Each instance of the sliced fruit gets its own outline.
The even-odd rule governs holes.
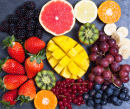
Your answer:
[[[39,91],[36,95],[35,99],[34,100],[34,104],[36,108],[37,109],[55,109],[57,105],[57,99],[55,95],[50,91],[44,90]]]
[[[59,48],[56,44],[52,43],[49,43],[47,47],[47,48],[49,51],[53,51]]]
[[[78,35],[79,37],[80,42],[87,45],[93,44],[99,37],[99,31],[94,24],[91,24],[87,23],[85,24],[80,27]]]
[[[116,24],[112,23],[113,24],[106,24],[104,28],[104,30],[105,34],[109,36],[112,35],[113,32],[115,32],[117,28]]]
[[[101,21],[105,23],[109,23],[109,24],[117,22],[121,16],[121,9],[119,5],[114,1],[108,0],[110,1],[106,1],[101,4],[98,9],[98,15]]]
[[[80,1],[75,5],[74,10],[76,19],[81,23],[85,23],[89,22],[90,23],[94,21],[97,17],[97,6],[96,5],[93,1],[83,0],[81,1]]]
[[[130,49],[127,45],[123,44],[125,45],[120,46],[119,50],[119,54],[121,54],[123,58],[124,59],[128,59],[130,55]]]
[[[40,72],[36,75],[35,79],[36,85],[40,88],[44,90],[51,90],[56,84],[56,78],[53,72],[48,70],[44,70]]]
[[[73,27],[75,23],[75,18],[72,5],[68,2],[64,0],[51,0],[42,7],[39,17],[39,21],[42,26],[45,30],[53,35],[60,36],[58,35],[62,35],[69,32]]]
[[[60,49],[56,49],[52,54],[55,59],[60,59],[64,57],[65,55],[65,53]]]
[[[126,38],[124,38],[119,45],[119,47],[125,44],[126,45],[130,48],[130,39]]]
[[[124,38],[122,33],[118,31],[119,32],[116,31],[112,33],[112,38],[116,40],[116,44],[119,45],[120,45],[120,44]]]
[[[123,35],[123,37],[127,37],[128,35],[128,29],[125,27],[120,27],[116,30],[122,33]]]
[[[70,78],[71,74],[67,66],[62,70],[63,71],[59,74],[63,77],[66,78]]]
[[[67,36],[61,35],[63,36],[53,37],[49,43],[47,44],[46,55],[47,59],[49,63],[56,72],[60,75],[65,78],[70,78],[77,79],[84,75],[87,70],[89,66],[89,58],[85,50],[79,43],[75,41],[71,38]],[[58,49],[51,51],[49,51],[53,49],[50,49],[48,45],[49,45],[52,44],[56,45]],[[52,48],[51,45],[50,47]],[[52,52],[52,56],[51,54]]]

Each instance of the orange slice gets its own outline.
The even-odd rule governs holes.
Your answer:
[[[106,1],[102,3],[99,7],[98,11],[98,15],[101,21],[105,23],[113,23],[118,21],[121,16],[121,9],[119,5],[114,1],[109,0],[111,1]]]
[[[38,92],[34,100],[34,104],[36,108],[37,109],[55,109],[57,105],[57,99],[55,95],[50,91],[44,90],[42,90]]]

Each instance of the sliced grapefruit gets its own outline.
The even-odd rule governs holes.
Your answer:
[[[64,0],[51,0],[42,7],[39,17],[39,21],[43,28],[48,32],[56,36],[62,35],[69,32],[73,27],[75,23],[75,18],[73,9],[72,5],[68,2]]]

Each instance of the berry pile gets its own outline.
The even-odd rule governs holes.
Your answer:
[[[86,100],[86,102],[87,106],[91,107],[95,107],[95,109],[102,109],[102,106],[104,106],[108,103],[112,103],[117,106],[121,106],[123,102],[124,101],[128,101],[130,100],[130,96],[128,94],[128,89],[122,85],[122,89],[117,88],[117,87],[112,84],[111,84],[107,86],[108,85],[95,84],[93,89],[89,91],[83,95],[84,100]]]
[[[1,31],[9,33],[11,35],[16,35],[14,36],[18,39],[28,39],[30,37],[35,36],[41,39],[43,34],[43,29],[38,20],[39,15],[40,13],[40,9],[35,9],[36,7],[36,3],[32,1],[28,1],[23,4],[24,5],[19,6],[17,10],[16,9],[16,14],[12,14],[8,15],[8,19],[2,22],[1,25],[0,29]]]
[[[93,53],[90,54],[90,60],[96,62],[97,67],[96,65],[95,67],[91,69],[91,73],[89,75],[89,80],[93,82],[94,81],[99,84],[105,83],[107,85],[111,83],[113,83],[118,86],[119,86],[123,83],[127,83],[129,80],[130,65],[126,64],[122,65],[118,64],[122,61],[122,55],[118,54],[118,46],[116,45],[116,41],[109,36],[107,36],[103,33],[105,32],[100,31],[99,34],[100,36],[97,42],[96,43],[92,45],[91,50]]]
[[[60,109],[65,109],[67,107],[68,109],[72,109],[71,104],[71,103],[78,104],[76,105],[81,106],[81,104],[85,104],[85,100],[84,102],[83,99],[82,94],[86,92],[88,92],[89,88],[90,90],[93,89],[93,83],[88,81],[89,80],[83,81],[84,80],[80,78],[80,79],[77,80],[77,82],[73,79],[67,79],[61,82],[62,81],[58,81],[55,87],[53,89],[52,87],[52,92],[56,95],[59,101],[59,103],[58,103],[60,107]]]

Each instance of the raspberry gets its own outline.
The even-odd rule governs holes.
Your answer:
[[[24,5],[27,9],[31,10],[35,9],[36,5],[37,4],[33,1],[28,1],[24,3]]]

